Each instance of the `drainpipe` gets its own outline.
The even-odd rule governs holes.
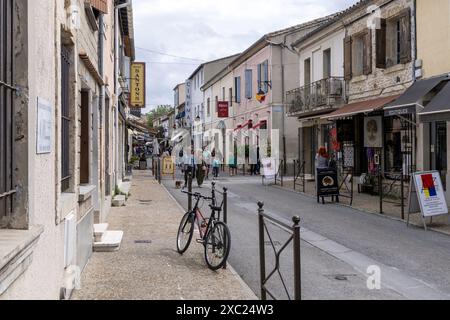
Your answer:
[[[104,14],[100,14],[99,19],[99,27],[98,42],[98,67],[99,73],[102,79],[104,79],[104,36],[105,32],[104,27]],[[99,104],[99,113],[100,117],[99,122],[100,136],[106,134],[103,132],[105,115],[105,83],[103,83],[100,89]],[[104,161],[104,152],[105,148],[100,144],[100,163],[104,165],[100,165],[99,183],[100,189],[98,191],[100,195],[100,211],[103,207],[104,193],[104,189],[101,177],[105,174],[104,166],[106,165]],[[104,137],[101,138],[102,143],[106,143]],[[102,180],[105,181],[105,179]]]
[[[117,187],[118,181],[118,175],[120,162],[119,151],[119,123],[119,76],[119,38],[120,34],[119,19],[119,10],[132,6],[131,0],[127,0],[125,3],[117,5],[114,8],[115,37],[115,115],[114,113],[116,126],[115,131],[115,145],[113,149],[115,150],[115,184]]]

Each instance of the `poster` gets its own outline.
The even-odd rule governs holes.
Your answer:
[[[364,117],[364,146],[367,148],[383,148],[382,135],[382,117]]]
[[[42,99],[38,98],[37,109],[37,121],[36,144],[36,150],[37,154],[44,154],[52,152],[52,109],[49,103]]]
[[[162,173],[165,175],[173,175],[175,172],[174,162],[174,158],[170,157],[164,157],[163,160],[163,168]]]
[[[415,188],[422,213],[424,217],[430,217],[442,215],[445,215],[449,213],[442,184],[441,178],[438,171],[434,171],[435,172],[415,173],[414,176]]]

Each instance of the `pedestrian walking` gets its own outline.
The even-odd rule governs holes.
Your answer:
[[[324,169],[328,168],[329,164],[329,156],[325,147],[320,147],[317,154],[316,155],[315,164],[316,170],[319,169]]]

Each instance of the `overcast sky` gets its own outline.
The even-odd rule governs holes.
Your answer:
[[[356,2],[355,0],[200,0],[133,0],[134,14],[136,61],[147,61],[147,111],[159,104],[173,104],[173,89],[178,83],[182,83],[195,69],[203,61],[211,60],[241,52],[247,48],[265,34],[324,16],[346,8]],[[163,55],[158,53],[164,53],[169,55]]]

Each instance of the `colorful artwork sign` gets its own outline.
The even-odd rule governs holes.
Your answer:
[[[439,172],[435,172],[417,173],[414,176],[415,188],[422,213],[424,217],[430,217],[449,214],[449,212],[446,201],[444,190]]]

